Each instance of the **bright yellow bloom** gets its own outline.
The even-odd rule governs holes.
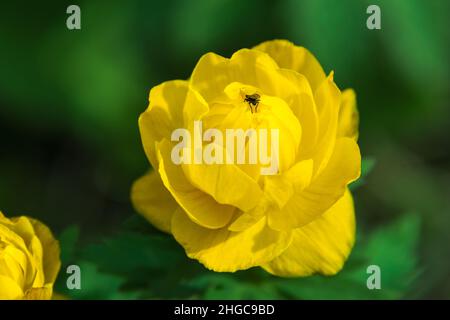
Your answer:
[[[360,152],[357,144],[358,120],[354,92],[350,90],[340,91],[333,80],[333,72],[327,77],[315,57],[307,50],[282,39],[263,43],[252,49],[239,50],[229,59],[210,53],[205,54],[198,62],[189,80],[168,81],[151,89],[148,109],[140,116],[139,125],[145,153],[155,170],[136,181],[132,189],[132,200],[137,211],[159,229],[172,234],[183,247],[189,257],[197,260],[213,271],[230,272],[260,266],[272,274],[283,276],[305,276],[315,273],[334,274],[341,269],[353,246],[355,235],[355,222],[353,202],[347,185],[360,176]],[[279,166],[277,175],[260,175],[260,164],[174,164],[171,160],[171,151],[176,142],[171,142],[171,133],[178,128],[192,129],[193,120],[202,120],[204,128],[230,129],[279,128]],[[257,92],[258,104],[253,97]]]
[[[58,241],[55,240],[50,230],[42,223],[34,219],[22,216],[8,219],[0,211],[0,299],[51,299],[54,283],[60,267],[60,250]]]

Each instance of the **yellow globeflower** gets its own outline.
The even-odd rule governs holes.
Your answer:
[[[155,170],[136,181],[132,189],[132,200],[135,207],[147,220],[161,230],[170,233],[184,248],[187,255],[215,271],[230,272],[260,266],[272,274],[283,276],[305,276],[315,273],[334,274],[341,269],[353,246],[355,235],[354,206],[347,185],[359,177],[361,158],[357,143],[358,121],[354,92],[350,90],[340,91],[333,80],[333,72],[326,76],[319,63],[309,51],[284,40],[276,40],[263,43],[251,49],[239,50],[228,59],[210,52],[201,57],[189,80],[168,81],[151,89],[148,109],[140,116],[139,125],[144,149],[150,163]],[[263,148],[273,156],[275,173],[264,174],[261,153]],[[249,133],[242,144],[228,145],[229,129],[239,130]],[[272,130],[267,145],[262,144],[263,130]],[[179,128],[194,135],[193,142],[184,135],[180,140]],[[255,144],[262,150],[252,159]],[[182,161],[173,155],[180,151]],[[235,161],[241,157],[250,161]],[[200,140],[194,136],[200,133]],[[223,138],[227,139],[225,148]]]
[[[51,299],[54,283],[60,267],[60,250],[58,241],[55,240],[50,230],[42,223],[34,219],[22,216],[8,219],[0,211],[0,299]]]

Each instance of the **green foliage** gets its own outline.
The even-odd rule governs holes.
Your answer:
[[[322,0],[244,1],[232,0],[96,2],[81,0],[82,30],[73,32],[65,29],[67,3],[47,1],[31,2],[24,6],[18,2],[3,2],[0,14],[1,61],[0,84],[0,124],[5,132],[0,138],[0,207],[10,215],[31,215],[47,223],[60,238],[63,266],[55,290],[77,299],[93,298],[222,297],[279,298],[392,298],[410,296],[412,279],[418,274],[416,245],[418,222],[423,224],[420,258],[425,275],[415,282],[417,297],[449,298],[450,206],[450,161],[448,144],[450,111],[448,107],[449,84],[450,29],[448,25],[449,0],[385,0]],[[361,178],[350,185],[355,194],[360,234],[353,253],[342,272],[331,278],[317,276],[305,279],[276,279],[258,269],[232,274],[211,273],[189,258],[171,237],[158,232],[137,216],[123,226],[118,223],[134,213],[129,202],[129,185],[150,166],[141,147],[137,121],[139,114],[146,108],[150,88],[163,81],[188,78],[199,56],[211,50],[228,57],[236,50],[275,38],[288,39],[309,49],[319,60],[327,73],[334,69],[336,82],[341,89],[351,87],[355,89],[360,117],[360,144],[362,153],[377,156],[363,159]],[[83,291],[67,291],[65,268],[72,263],[81,264],[83,271]],[[380,264],[383,275],[381,292],[365,289],[365,268],[369,263]],[[381,6],[382,30],[368,30],[365,26],[369,3]],[[396,222],[397,213],[418,211],[423,215],[420,221],[416,215],[408,215]],[[375,167],[376,175],[366,176]],[[100,241],[100,235],[109,235]]]
[[[188,283],[189,286],[199,291],[199,297],[205,299],[282,299],[283,297],[274,283],[272,278],[266,274],[262,270],[254,269],[253,270],[243,271],[232,274],[205,272],[199,274],[191,279]]]
[[[407,214],[395,222],[380,228],[369,236],[359,239],[350,257],[342,271],[334,277],[316,276],[290,279],[275,277],[258,268],[234,273],[215,273],[207,270],[195,261],[188,259],[179,245],[168,235],[162,234],[154,230],[147,232],[132,230],[125,231],[104,240],[100,243],[89,245],[77,252],[77,261],[82,271],[82,290],[67,290],[60,284],[58,288],[60,292],[74,299],[193,298],[210,299],[279,299],[283,298],[304,299],[395,299],[405,297],[412,288],[413,281],[419,273],[416,248],[419,238],[420,221],[417,215]],[[378,265],[381,269],[382,290],[369,290],[366,285],[368,275],[366,271],[369,265]],[[73,228],[63,233],[61,238],[63,251],[71,251],[73,247],[73,236],[75,232]],[[135,222],[147,223],[144,219],[136,217]],[[61,273],[60,278],[65,278],[65,274]]]
[[[376,161],[374,158],[370,157],[366,157],[362,159],[361,166],[361,174],[360,178],[351,184],[350,187],[351,191],[356,189],[365,183],[365,179],[367,176],[373,169],[375,167]]]
[[[333,277],[316,276],[303,279],[278,280],[277,283],[281,290],[294,298],[305,299],[398,299],[404,297],[412,287],[412,282],[418,273],[417,254],[416,248],[418,243],[420,222],[417,215],[407,214],[392,224],[380,228],[366,239],[359,239],[349,259],[341,272]],[[368,275],[366,271],[369,265],[378,265],[381,270],[381,290],[369,290],[366,285]]]
[[[172,237],[156,230],[141,216],[135,215],[127,220],[122,226],[122,231],[99,242],[86,245],[79,245],[79,228],[75,226],[68,227],[59,237],[61,245],[63,269],[56,284],[56,291],[74,299],[131,299],[140,298],[149,299],[172,298],[231,299],[397,299],[408,295],[419,272],[417,253],[421,222],[418,214],[406,214],[395,222],[382,226],[367,236],[360,232],[355,247],[342,271],[335,276],[329,277],[316,275],[304,278],[281,278],[273,276],[258,268],[232,273],[217,273],[207,270],[196,261],[190,260]],[[65,284],[65,268],[74,262],[81,267],[82,290],[68,290]],[[368,265],[378,265],[381,270],[381,290],[368,290],[366,283],[368,276],[367,269]],[[374,167],[376,161],[372,158],[363,159],[361,179],[365,178]],[[359,185],[352,184],[353,189]]]
[[[78,242],[80,233],[79,226],[73,225],[64,230],[58,237],[60,243],[61,249],[61,260],[63,264],[67,264],[71,262],[75,255],[77,242]]]
[[[66,289],[64,293],[66,295],[73,299],[134,299],[138,298],[139,294],[137,291],[125,291],[120,289],[126,281],[123,277],[112,274],[108,272],[101,272],[95,264],[87,262],[83,262],[79,264],[81,272],[81,277],[82,281],[80,290],[70,290]]]

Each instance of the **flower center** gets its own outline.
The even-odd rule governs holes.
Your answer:
[[[259,103],[260,101],[260,95],[256,93],[250,95],[246,94],[245,97],[244,102],[247,102],[249,105],[250,109],[252,113],[257,112]]]

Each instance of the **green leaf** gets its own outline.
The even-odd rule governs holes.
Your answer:
[[[195,291],[184,285],[184,281],[204,270],[196,261],[187,258],[182,248],[168,235],[160,232],[156,234],[146,234],[127,231],[105,239],[99,243],[90,245],[83,250],[81,255],[83,259],[98,266],[100,270],[119,276],[126,279],[124,290],[131,292],[138,292],[142,298],[188,298],[193,296]]]
[[[366,157],[363,159],[362,160],[361,177],[365,177],[371,172],[374,167],[376,163],[376,161],[374,158],[370,157]]]
[[[418,245],[420,229],[420,216],[417,214],[407,214],[393,224],[378,230],[374,233],[367,244],[364,254],[368,263],[377,265],[381,268],[382,278],[382,290],[387,292],[388,298],[397,298],[402,296],[408,289],[418,274],[418,259],[416,253],[416,249]]]
[[[87,262],[83,262],[79,264],[81,272],[81,289],[76,289],[70,290],[66,288],[64,294],[71,297],[73,299],[135,299],[139,297],[139,293],[135,291],[133,292],[121,290],[121,288],[126,281],[123,277],[100,271],[95,264]]]
[[[417,257],[416,249],[419,237],[420,220],[417,215],[407,214],[397,221],[372,233],[368,238],[358,241],[352,253],[343,270],[335,276],[330,277],[320,276],[315,276],[303,278],[281,278],[270,275],[261,269],[257,268],[232,274],[222,274],[205,271],[188,281],[188,285],[199,292],[199,297],[206,299],[276,299],[280,298],[303,299],[395,299],[404,297],[411,290],[413,281],[418,274]],[[381,290],[368,290],[367,285],[367,267],[372,264],[377,265],[381,268]]]
[[[306,299],[391,299],[402,298],[411,290],[413,281],[418,274],[417,254],[416,249],[419,238],[420,218],[415,214],[407,214],[392,224],[382,227],[366,238],[359,237],[353,252],[340,273],[333,277],[315,276],[304,278],[281,278],[273,276],[258,268],[238,272],[231,274],[217,273],[207,270],[196,261],[188,259],[184,251],[171,236],[153,230],[151,233],[123,232],[107,238],[99,243],[90,245],[81,251],[82,285],[82,292],[68,290],[60,285],[60,292],[77,299],[153,298],[246,299],[278,299],[283,298]],[[366,268],[371,265],[378,265],[381,269],[381,290],[369,290],[366,283],[369,276]],[[65,231],[66,238],[71,239],[75,231]],[[373,161],[368,161],[365,168],[373,167]]]
[[[75,257],[76,245],[79,239],[79,235],[80,231],[78,225],[72,225],[63,231],[60,235],[58,239],[60,244],[61,252],[61,260],[63,265],[70,263]]]
[[[266,281],[265,277],[260,275],[260,279],[256,281],[252,281],[252,277],[248,277],[253,273],[260,273],[262,270],[251,270],[230,274],[225,274],[209,272],[200,275],[192,279],[187,285],[202,291],[201,298],[206,299],[278,299],[283,298],[271,281]]]
[[[352,191],[355,190],[361,186],[365,183],[365,178],[368,176],[375,166],[376,162],[376,159],[372,157],[366,157],[362,159],[361,166],[361,174],[360,178],[351,184],[350,183],[350,188]]]
[[[315,276],[307,278],[293,279],[275,279],[276,284],[281,291],[289,297],[300,299],[396,299],[404,297],[412,287],[412,283],[418,274],[417,255],[416,249],[419,237],[420,218],[414,214],[406,214],[399,220],[374,232],[366,241],[359,241],[349,259],[341,272],[333,277]],[[369,276],[366,270],[369,265],[378,265],[381,270],[381,290],[368,290],[366,281]]]
[[[114,237],[106,239],[98,244],[93,244],[86,247],[82,255],[86,259],[90,261],[95,261],[98,265],[108,269],[110,271],[118,273],[126,273],[137,268],[162,269],[169,265],[175,265],[183,259],[181,249],[177,247],[173,240],[164,235],[148,235],[133,233],[120,233]]]
[[[398,69],[398,73],[403,77],[405,82],[410,83],[423,94],[427,94],[438,91],[447,90],[448,72],[450,67],[448,59],[449,49],[441,31],[449,28],[439,28],[439,24],[448,19],[444,12],[448,12],[450,8],[447,1],[434,1],[426,2],[418,0],[402,0],[392,1],[380,0],[380,6],[382,13],[382,29],[389,30],[381,39],[385,42],[385,48],[392,62],[392,66]],[[440,104],[428,103],[425,108],[436,108]]]
[[[58,240],[60,245],[61,253],[61,268],[56,281],[54,291],[59,294],[63,294],[69,296],[67,290],[66,282],[68,275],[66,271],[67,266],[77,261],[77,256],[78,250],[77,246],[79,239],[80,231],[78,225],[72,225],[67,228],[59,234]]]

